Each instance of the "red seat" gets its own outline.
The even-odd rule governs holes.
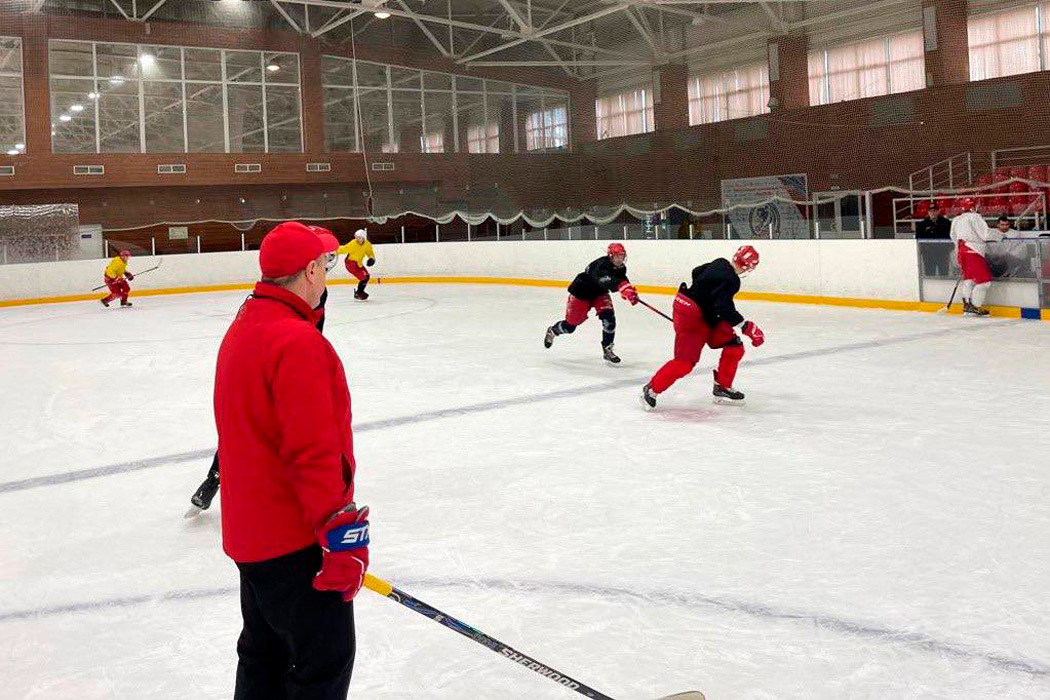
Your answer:
[[[1027,184],[1023,182],[1013,182],[1009,184],[1009,191],[1012,193],[1018,193],[1031,191],[1032,187]]]
[[[1010,177],[1010,167],[999,167],[994,170],[993,175],[993,182],[1000,182],[1008,180]]]
[[[1028,166],[1016,166],[1009,169],[1011,170],[1009,172],[1011,178],[1028,178]]]
[[[1032,197],[1021,195],[1010,196],[1008,203],[1008,208],[1010,215],[1015,216],[1021,215],[1032,203]]]
[[[993,175],[989,173],[978,176],[976,180],[976,186],[984,186],[989,185],[993,183]]]
[[[1050,166],[1044,164],[1036,165],[1030,166],[1029,170],[1028,179],[1033,180],[1037,182],[1044,183],[1050,182],[1048,179],[1048,171],[1050,171]]]

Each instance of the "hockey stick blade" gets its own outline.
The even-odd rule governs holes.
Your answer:
[[[508,659],[586,697],[598,700],[613,700],[612,698],[577,681],[546,665],[541,663],[504,643],[419,600],[396,588],[391,584],[371,574],[366,574],[364,582],[365,587],[410,609],[442,625]],[[705,700],[704,695],[696,690],[656,699],[660,700]]]
[[[202,509],[192,504],[183,517],[186,519],[191,519],[203,513]]]

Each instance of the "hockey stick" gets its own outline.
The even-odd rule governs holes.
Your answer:
[[[962,278],[960,277],[957,281],[955,285],[948,301],[946,305],[940,309],[937,310],[936,314],[944,314],[949,312],[957,292],[960,284],[961,284]]]
[[[638,302],[655,313],[663,317],[669,321],[674,321],[671,317],[641,299],[638,299]]]
[[[433,620],[507,658],[584,696],[598,700],[613,700],[612,698],[583,684],[563,674],[484,633],[409,595],[393,586],[389,583],[370,574],[366,574],[364,582],[365,587]],[[704,695],[698,691],[688,692],[665,697],[658,700],[705,700]]]
[[[164,258],[161,258],[157,265],[134,275],[136,277],[137,277],[160,268]],[[107,288],[105,284],[94,288],[90,291],[98,291]]]

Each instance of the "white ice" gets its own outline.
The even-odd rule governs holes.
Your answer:
[[[749,394],[746,407],[712,405],[709,349],[695,372],[662,396],[657,412],[643,413],[637,395],[644,381],[670,356],[670,324],[642,308],[618,303],[620,368],[601,363],[596,320],[544,351],[542,332],[563,310],[564,290],[473,286],[379,285],[368,303],[353,302],[348,286],[333,287],[326,331],[348,367],[357,432],[358,501],[372,506],[372,570],[405,590],[613,697],[642,699],[695,687],[714,700],[965,698],[1050,699],[1050,325],[1038,322],[757,303],[740,305],[767,332],[766,346],[748,350],[736,384]],[[224,698],[232,695],[239,616],[236,569],[221,551],[218,504],[198,519],[182,519],[190,496],[206,473],[215,439],[210,400],[216,348],[244,292],[134,298],[134,309],[103,309],[95,302],[0,309],[0,483],[0,698]],[[358,648],[351,698],[571,698],[573,693],[390,601],[364,590],[357,600]],[[89,478],[86,470],[155,458],[142,468]]]

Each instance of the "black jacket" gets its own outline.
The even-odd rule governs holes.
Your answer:
[[[695,268],[692,272],[692,285],[687,287],[684,282],[680,289],[682,293],[697,303],[708,326],[713,328],[719,321],[724,321],[735,327],[745,319],[737,310],[734,303],[734,295],[739,291],[741,283],[739,276],[729,261],[724,258],[720,258]]]
[[[936,220],[927,217],[918,223],[916,229],[916,239],[950,239],[950,232],[951,224],[950,220],[942,216],[938,216]]]
[[[591,262],[584,271],[577,275],[568,288],[569,293],[578,298],[587,301],[593,301],[597,298],[610,292],[616,291],[623,282],[627,281],[626,266],[616,267],[608,256],[603,256]]]

